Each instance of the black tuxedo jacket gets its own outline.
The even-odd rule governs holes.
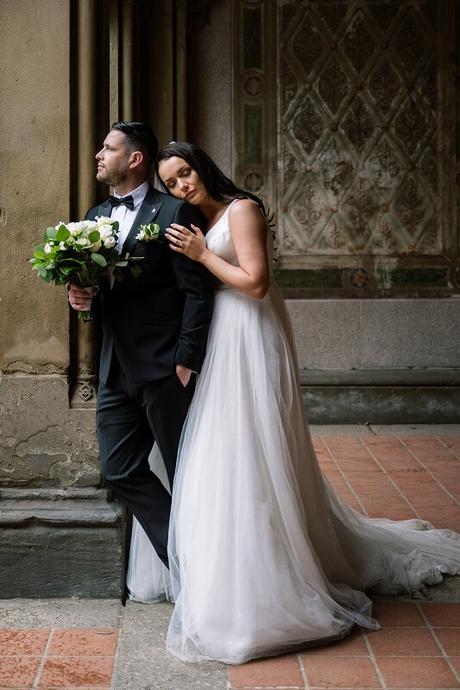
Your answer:
[[[204,230],[205,220],[197,209],[183,201],[158,191],[150,187],[124,243],[122,253],[141,257],[142,274],[136,278],[132,276],[128,268],[123,271],[123,280],[114,282],[112,289],[106,279],[101,286],[101,314],[103,337],[99,374],[100,379],[106,384],[114,351],[128,379],[135,383],[143,383],[174,374],[176,364],[181,364],[199,373],[204,358],[208,331],[212,314],[215,279],[203,266],[170,249],[163,235],[166,228],[173,222],[189,227],[191,222]],[[160,224],[161,234],[159,239],[146,242],[135,239],[141,225],[154,222]],[[98,216],[110,216],[112,205],[107,201],[89,210],[85,218],[91,220]]]

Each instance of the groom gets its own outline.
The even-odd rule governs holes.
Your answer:
[[[119,222],[119,253],[142,257],[140,277],[134,278],[127,269],[122,281],[107,281],[100,289],[100,300],[103,340],[99,372],[99,384],[96,416],[102,477],[138,519],[162,561],[168,566],[167,545],[171,496],[149,467],[148,457],[153,444],[157,443],[163,457],[171,487],[174,474],[180,434],[193,393],[195,372],[199,372],[203,360],[212,312],[214,285],[213,278],[201,265],[170,249],[164,240],[141,241],[136,238],[140,225],[154,222],[160,226],[162,233],[172,223],[203,226],[203,219],[195,208],[183,201],[155,190],[148,181],[152,165],[156,160],[158,145],[155,135],[145,124],[137,122],[116,122],[112,126],[97,155],[97,180],[113,187],[114,195],[88,212],[86,218],[91,220],[98,216],[110,216]],[[87,310],[92,304],[87,292],[72,284],[69,289],[69,302],[74,309]]]

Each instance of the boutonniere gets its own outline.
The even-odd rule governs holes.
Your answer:
[[[145,241],[145,242],[157,240],[160,235],[160,225],[156,223],[152,223],[148,224],[144,224],[139,226],[139,231],[135,238],[138,240]]]

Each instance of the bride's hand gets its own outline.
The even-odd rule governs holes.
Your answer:
[[[186,227],[173,223],[166,230],[165,236],[169,240],[171,249],[177,252],[185,255],[190,259],[201,262],[203,259],[207,248],[204,235],[198,227],[192,224],[191,225],[192,230],[188,230]]]

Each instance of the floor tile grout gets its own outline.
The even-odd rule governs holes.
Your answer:
[[[51,644],[52,638],[53,638],[54,628],[51,628],[49,632],[48,638],[42,653],[41,661],[40,661],[32,686],[32,690],[36,690],[39,686],[39,682],[40,682],[43,670],[45,665],[47,652]]]
[[[378,665],[377,660],[373,651],[371,643],[368,638],[367,634],[363,632],[363,636],[366,647],[368,651],[368,655],[372,665],[379,680],[383,690],[387,690],[387,686],[383,675]]]
[[[409,501],[398,485],[394,480],[388,473],[386,469],[376,457],[372,450],[368,449],[370,454],[374,459],[377,464],[384,473],[393,486],[404,500],[414,512],[417,518],[421,519],[421,516],[415,508]]]
[[[308,679],[304,665],[303,660],[301,655],[297,655],[296,657],[298,661],[300,671],[304,685],[305,690],[309,690],[309,684]]]
[[[333,452],[329,447],[325,441],[323,440],[324,445],[330,454],[336,466],[350,490],[352,494],[356,499],[364,514],[367,515],[367,512],[363,505],[359,496],[353,487],[340,466]],[[327,479],[327,472],[325,472],[326,477]]]
[[[429,631],[440,650],[441,656],[446,662],[453,676],[457,681],[460,685],[460,675],[450,661],[449,656],[445,651],[443,646],[436,634],[435,629],[430,622],[421,605],[417,604],[420,614],[423,618]]]
[[[459,502],[457,500],[438,479],[433,473],[415,454],[401,439],[402,443],[413,456],[421,466],[431,477],[435,482],[455,503],[458,507]]]
[[[123,606],[120,611],[118,616],[117,639],[113,657],[112,673],[111,678],[111,687],[113,686],[117,665],[119,655],[119,651],[121,642],[121,633],[123,629],[122,625],[124,620],[125,611],[125,607]]]
[[[443,447],[447,448],[451,454],[455,457],[456,460],[460,461],[460,451],[459,453],[455,452],[452,451],[450,446],[448,446],[445,440],[441,437],[436,436],[437,439]]]

